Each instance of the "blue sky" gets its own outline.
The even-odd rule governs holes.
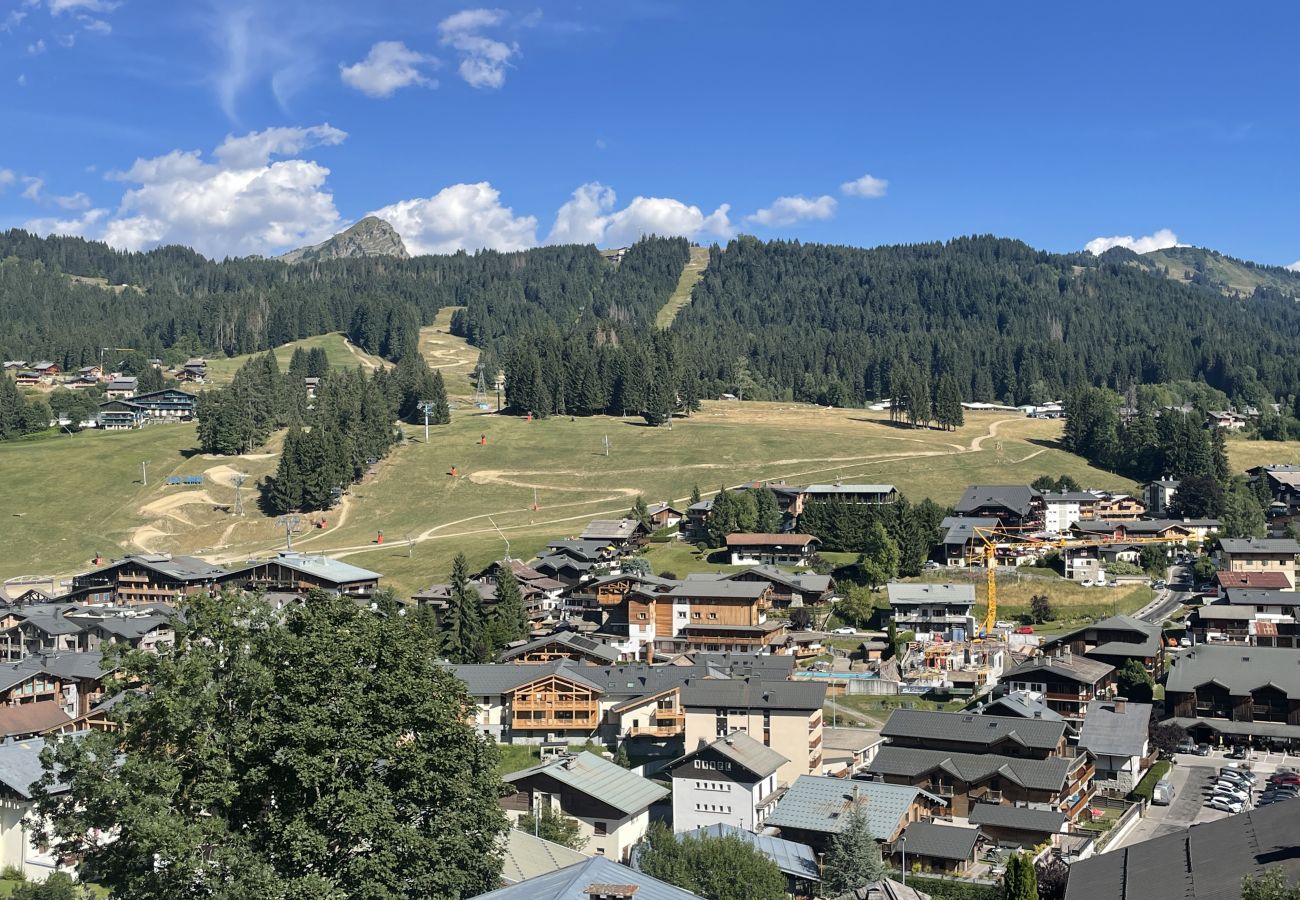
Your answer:
[[[682,233],[707,243],[739,233],[871,245],[995,232],[1053,250],[1075,250],[1100,237],[1130,236],[1139,249],[1180,241],[1276,265],[1300,261],[1300,230],[1293,224],[1300,193],[1300,119],[1292,60],[1300,10],[1295,4],[1058,4],[669,2],[537,3],[483,7],[434,2],[171,3],[128,0],[0,0],[0,109],[7,126],[0,147],[0,225],[84,234],[134,249],[180,241],[211,255],[277,252],[321,238],[372,211],[391,219],[414,251],[520,247],[564,239],[621,244],[646,231]]]

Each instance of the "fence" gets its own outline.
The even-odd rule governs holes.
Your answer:
[[[169,476],[166,480],[166,485],[200,485],[204,483],[204,476],[200,475],[194,476]]]
[[[809,673],[802,673],[795,676],[795,680],[821,682],[827,684],[827,696],[855,695],[894,696],[900,693],[900,682],[871,678],[853,677],[853,675],[817,675]]]

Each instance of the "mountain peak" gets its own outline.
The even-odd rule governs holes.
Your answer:
[[[278,258],[289,263],[308,262],[325,259],[388,256],[406,260],[409,256],[401,237],[389,222],[374,216],[366,216],[345,230],[316,245],[296,249],[288,252]]]

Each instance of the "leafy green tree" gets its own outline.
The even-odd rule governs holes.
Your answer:
[[[755,496],[756,512],[756,531],[763,533],[779,533],[782,522],[782,515],[775,492],[769,487],[765,486],[753,492]]]
[[[900,552],[897,544],[882,523],[876,521],[868,532],[863,550],[857,561],[858,568],[869,585],[874,588],[878,587],[897,575],[900,558]]]
[[[573,850],[581,851],[588,843],[588,839],[582,835],[580,822],[547,804],[542,806],[535,819],[535,834],[539,837]]]
[[[1167,546],[1162,545],[1148,544],[1142,546],[1139,553],[1139,564],[1142,569],[1154,578],[1162,579],[1166,576],[1169,562]]]
[[[785,896],[785,877],[777,865],[748,842],[734,835],[677,838],[664,824],[654,823],[639,852],[638,865],[643,872],[711,900],[782,900]]]
[[[866,884],[881,880],[886,874],[879,844],[869,829],[864,802],[859,800],[851,804],[842,829],[832,840],[824,862],[822,883],[824,892],[832,896],[852,891]]]
[[[1056,617],[1049,597],[1045,594],[1038,593],[1032,596],[1030,600],[1030,614],[1035,624],[1041,624],[1052,620]]]
[[[1212,558],[1208,556],[1198,556],[1194,561],[1192,566],[1194,579],[1199,583],[1208,582],[1213,580],[1217,572],[1217,569]]]
[[[1222,486],[1212,475],[1201,474],[1188,476],[1182,479],[1170,504],[1170,515],[1175,518],[1218,518],[1223,515],[1226,499]]]
[[[1064,900],[1069,874],[1069,866],[1054,854],[1048,854],[1042,861],[1036,864],[1036,876],[1039,900]]]
[[[68,873],[55,871],[44,882],[25,882],[16,886],[9,896],[11,900],[82,900],[93,896],[89,889],[77,884]]]
[[[875,613],[875,605],[870,589],[851,584],[845,591],[844,596],[835,606],[835,613],[840,620],[859,628],[865,628]]]
[[[1003,878],[1000,896],[1002,900],[1039,900],[1036,870],[1031,857],[1024,853],[1016,853],[1009,858]]]
[[[1258,876],[1247,876],[1243,879],[1241,895],[1241,900],[1300,900],[1300,885],[1291,883],[1281,867],[1274,866]]]
[[[1117,688],[1122,696],[1135,702],[1150,703],[1154,696],[1154,688],[1155,684],[1153,678],[1138,659],[1129,659],[1117,674]]]
[[[120,728],[56,741],[41,753],[45,773],[32,790],[42,823],[39,836],[59,853],[77,856],[83,878],[106,886],[114,896],[145,900],[200,896],[216,898],[410,898],[470,896],[496,886],[501,866],[495,842],[505,829],[495,748],[468,724],[475,705],[460,682],[428,653],[420,634],[389,595],[379,595],[377,613],[343,596],[313,591],[302,605],[277,613],[263,599],[244,594],[190,595],[175,621],[175,641],[152,652],[111,650],[109,660],[121,676],[110,684],[123,697],[110,713]]]

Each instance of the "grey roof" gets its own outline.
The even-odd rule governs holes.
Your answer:
[[[169,556],[164,554],[131,556],[116,562],[105,568],[111,568],[122,562],[129,561],[144,565],[160,573],[181,581],[199,581],[218,577],[231,573],[223,566],[210,563],[200,558],[191,556]]]
[[[823,731],[823,746],[828,749],[862,751],[882,740],[881,733],[877,730],[860,728],[824,726]]]
[[[976,600],[974,584],[934,583],[909,583],[891,582],[886,585],[890,606],[938,603],[973,606]]]
[[[33,738],[28,740],[0,743],[0,784],[9,789],[25,800],[31,800],[31,785],[39,780],[44,773],[40,760],[40,754],[45,745],[45,738]]]
[[[704,499],[692,504],[688,508],[688,510],[707,511],[711,510],[714,504],[714,501],[710,499]]]
[[[509,660],[545,646],[556,643],[566,646],[577,652],[600,658],[609,663],[616,663],[621,655],[619,651],[607,644],[569,631],[563,631],[539,638],[512,649],[502,655],[502,660]]]
[[[576,754],[568,754],[547,762],[505,775],[503,781],[514,784],[537,775],[542,774],[630,815],[638,813],[669,794],[668,789],[589,752],[584,751]]]
[[[1005,713],[1023,718],[1064,721],[1060,714],[1050,708],[1043,697],[1032,698],[1022,691],[1010,691],[1005,695],[988,703],[982,711],[987,715],[1001,715]]]
[[[575,539],[552,540],[546,546],[549,551],[554,551],[547,555],[566,555],[589,562],[598,561],[610,557],[612,549],[608,541]]]
[[[1118,657],[1149,658],[1157,656],[1163,643],[1159,635],[1151,635],[1139,642],[1113,641],[1100,644],[1091,650],[1087,651],[1087,655],[1095,657]]]
[[[795,574],[770,565],[755,565],[738,573],[726,574],[723,578],[732,579],[749,574],[757,574],[775,583],[785,585],[803,591],[814,592],[823,592],[831,589],[833,581],[831,576],[812,573]],[[693,576],[687,575],[688,580]]]
[[[483,894],[468,900],[589,900],[591,893],[587,888],[599,885],[636,885],[635,900],[702,900],[697,895],[624,866],[602,856],[594,856],[585,861],[556,871]]]
[[[1229,604],[1236,605],[1275,606],[1300,606],[1300,592],[1280,590],[1237,588],[1226,588],[1226,599]]]
[[[510,664],[471,664],[453,665],[449,667],[456,677],[465,682],[471,695],[480,696],[499,695],[548,675],[559,675],[601,692],[601,685],[587,675],[601,671],[598,667],[576,667],[571,660],[562,659],[544,663],[516,665]]]
[[[511,884],[544,875],[584,861],[590,856],[538,837],[516,828],[510,828],[500,840],[503,852],[502,880]]]
[[[379,573],[321,555],[311,555],[292,552],[281,552],[271,559],[250,562],[250,565],[263,565],[267,563],[277,563],[301,573],[313,575],[337,583],[358,581],[377,580],[381,577]]]
[[[991,517],[972,517],[952,516],[943,518],[941,525],[946,531],[943,541],[946,544],[964,544],[975,536],[975,528],[994,528],[999,524],[999,520]]]
[[[711,749],[746,769],[760,779],[772,774],[789,761],[786,757],[742,731],[735,731],[687,754],[675,763],[675,767],[699,754],[702,750]]]
[[[1193,611],[1193,615],[1200,621],[1253,621],[1259,613],[1253,607],[1224,604],[1214,604],[1201,607]]]
[[[1115,701],[1105,700],[1094,700],[1089,703],[1080,734],[1079,746],[1097,755],[1130,756],[1142,755],[1147,744],[1152,706],[1145,703],[1125,702],[1122,713],[1117,711]]]
[[[1239,722],[1223,719],[1208,718],[1204,719],[1176,717],[1165,721],[1174,723],[1186,728],[1197,726],[1203,726],[1219,734],[1237,736],[1251,736],[1282,737],[1294,740],[1300,739],[1300,725],[1291,725],[1269,722]]]
[[[1070,654],[1059,656],[1035,657],[1006,673],[999,679],[1004,681],[1019,676],[1028,675],[1036,671],[1048,672],[1061,676],[1076,679],[1083,683],[1094,684],[1113,671],[1115,667],[1079,654]]]
[[[847,495],[870,494],[887,494],[897,489],[891,484],[812,484],[802,488],[799,493],[806,494],[834,494]]]
[[[0,664],[0,691],[8,690],[42,672],[66,680],[101,677],[104,673],[102,669],[102,652],[62,652],[31,655],[18,662]]]
[[[638,520],[625,518],[618,520],[591,520],[580,536],[583,540],[625,540],[634,536],[640,531],[644,530]]]
[[[854,799],[862,801],[871,834],[881,840],[892,837],[919,795],[939,804],[946,802],[922,789],[913,786],[851,780],[822,776],[800,775],[779,802],[766,821],[767,826],[790,828],[834,834],[843,830]]]
[[[1063,812],[989,803],[977,803],[972,805],[967,818],[972,824],[1048,833],[1056,833],[1061,831],[1067,818]]]
[[[141,637],[156,629],[170,627],[172,623],[172,617],[168,615],[153,614],[144,616],[110,616],[84,620],[86,627],[99,627],[115,638],[128,641]]]
[[[1289,554],[1300,555],[1300,543],[1293,539],[1263,539],[1245,538],[1241,539],[1219,538],[1216,543],[1219,548],[1225,552],[1236,555],[1255,553],[1274,554]]]
[[[1046,759],[1023,759],[988,753],[984,754],[962,753],[908,748],[886,745],[879,750],[867,771],[877,774],[900,776],[911,778],[938,770],[942,770],[968,783],[982,781],[997,774],[1027,788],[1054,791],[1062,790],[1074,760],[1061,757],[1050,757]]]
[[[1159,635],[1161,631],[1160,626],[1126,615],[1114,615],[1075,630],[1066,635],[1065,639],[1089,630],[1126,630],[1145,635]]]
[[[1300,854],[1296,850],[1296,835],[1300,833],[1300,802],[1283,802],[1198,825],[1076,862],[1070,866],[1065,898],[1071,900],[1235,900],[1240,897],[1243,877],[1260,875],[1268,869],[1280,866],[1288,883],[1300,881]]]
[[[1099,495],[1086,491],[1049,491],[1042,494],[1045,503],[1066,503],[1095,502],[1101,499]]]
[[[820,881],[820,871],[814,850],[808,845],[768,835],[760,835],[732,825],[717,823],[677,834],[678,840],[697,839],[704,837],[718,838],[731,836],[743,840],[777,864],[783,873],[797,877]]]
[[[951,860],[968,860],[973,856],[977,840],[982,836],[979,828],[968,828],[952,825],[943,825],[922,821],[910,823],[904,831],[906,852],[920,856]]]
[[[820,683],[765,680],[740,678],[727,680],[715,679],[695,680],[682,688],[682,703],[684,707],[717,707],[758,709],[819,710],[825,705],[826,684]]]
[[[849,892],[839,895],[831,900],[932,900],[931,895],[920,891],[889,878],[885,878],[879,881],[867,883]]]
[[[1003,506],[1023,516],[1030,511],[1032,501],[1042,496],[1040,492],[1026,485],[971,485],[966,491],[963,496],[954,506],[954,511],[959,514],[992,505]]]
[[[1225,646],[1201,645],[1170,659],[1165,687],[1167,691],[1191,692],[1199,685],[1214,681],[1229,689],[1232,695],[1241,696],[1268,684],[1275,685],[1293,699],[1300,697],[1300,655],[1290,648],[1265,648],[1249,646]]]
[[[909,709],[894,709],[881,732],[888,739],[905,737],[923,741],[951,742],[989,746],[1008,740],[1025,747],[1044,750],[1052,750],[1057,747],[1065,732],[1065,722],[956,712],[943,712]]]
[[[557,554],[540,558],[532,564],[532,568],[543,574],[547,571],[560,571],[566,568],[579,572],[586,572],[596,564],[590,561],[579,560],[564,554]]]
[[[760,582],[692,580],[673,587],[666,592],[666,596],[688,598],[757,600],[770,590],[770,585]]]

